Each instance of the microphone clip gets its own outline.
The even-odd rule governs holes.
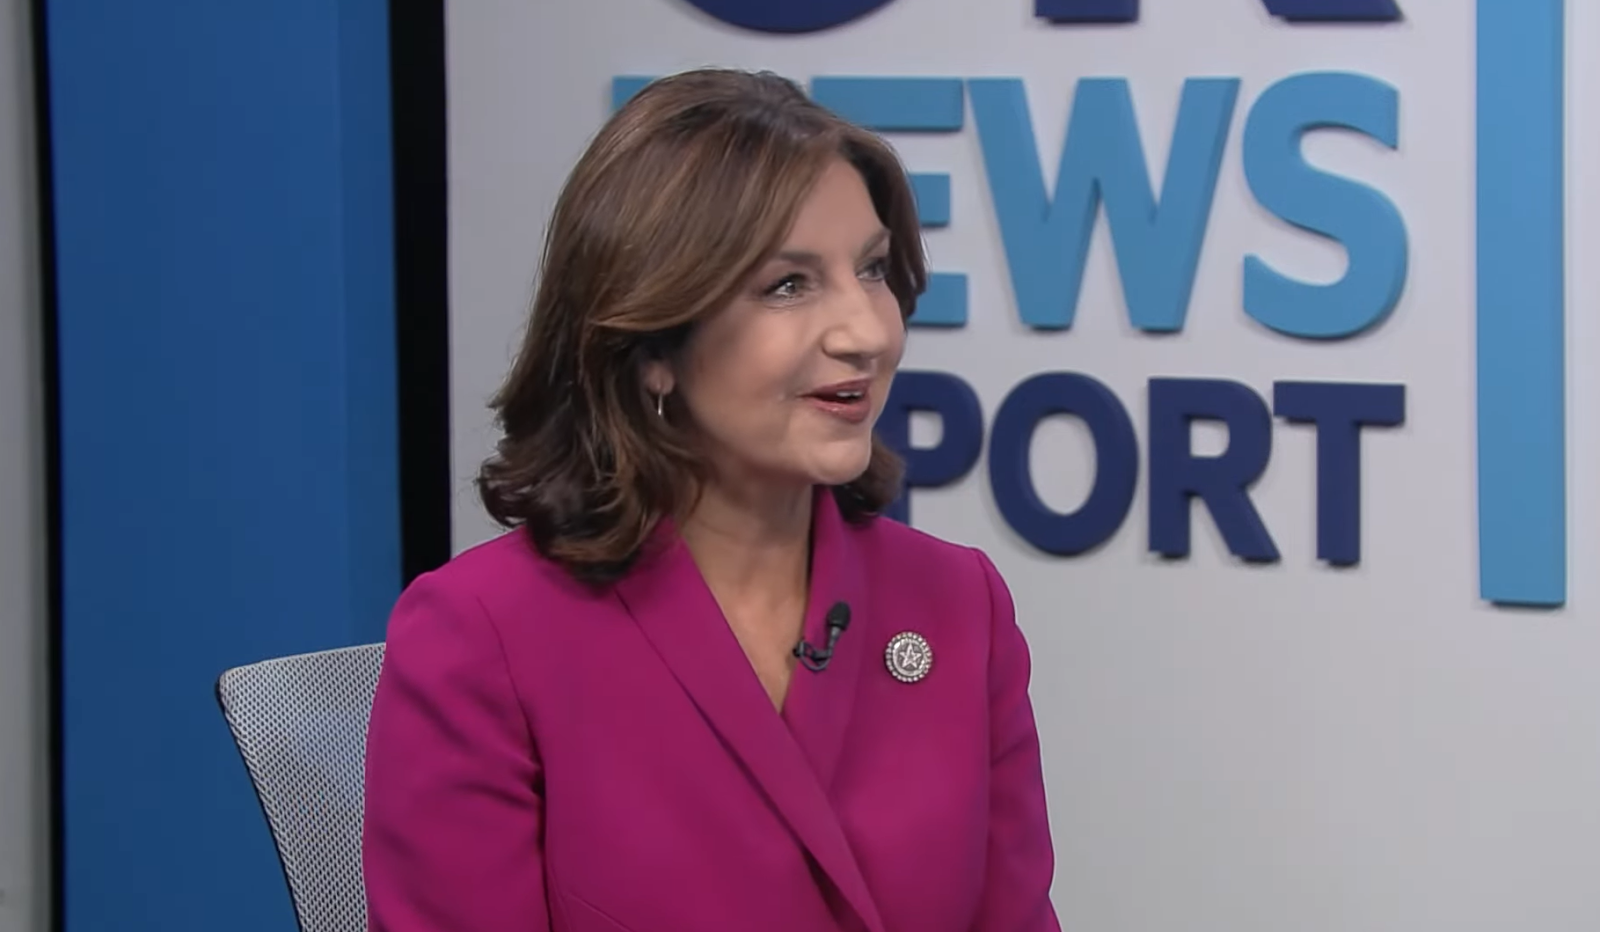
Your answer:
[[[794,655],[806,669],[813,673],[819,673],[825,670],[834,655],[838,641],[850,622],[851,612],[849,605],[844,602],[838,602],[829,608],[826,618],[827,634],[826,646],[819,651],[803,639],[795,646]]]

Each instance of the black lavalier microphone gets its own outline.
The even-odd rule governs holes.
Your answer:
[[[834,654],[837,643],[850,622],[851,610],[846,602],[836,602],[829,609],[826,615],[827,638],[825,648],[819,651],[802,639],[794,650],[794,654],[807,669],[816,674],[824,671]]]

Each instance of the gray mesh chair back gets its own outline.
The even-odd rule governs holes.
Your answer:
[[[246,766],[279,855],[301,932],[368,932],[361,855],[365,752],[369,717],[383,657],[382,643],[269,660],[228,670],[217,681],[217,699]]]

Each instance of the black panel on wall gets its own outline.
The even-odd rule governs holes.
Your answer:
[[[395,201],[397,355],[402,562],[405,583],[445,563],[451,556],[451,469],[450,460],[446,125],[444,0],[389,0]]]
[[[29,11],[31,28],[36,190],[41,321],[46,500],[48,682],[47,686],[48,772],[48,928],[53,932],[65,929],[64,858],[64,811],[61,788],[64,753],[62,724],[63,708],[61,687],[63,594],[61,548],[61,445],[54,198],[48,51],[45,0],[32,0]]]

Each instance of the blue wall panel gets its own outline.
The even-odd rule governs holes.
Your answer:
[[[62,689],[65,928],[70,932],[292,929],[295,925],[265,826],[212,697],[214,678],[227,666],[278,655],[378,639],[399,584],[387,29],[385,0],[288,0],[244,5],[168,0],[46,0],[58,300],[62,523]]]
[[[1561,606],[1567,598],[1567,529],[1565,313],[1565,3],[1561,0],[1479,0],[1477,7],[1477,414],[1480,593],[1489,602],[1545,607]]]

